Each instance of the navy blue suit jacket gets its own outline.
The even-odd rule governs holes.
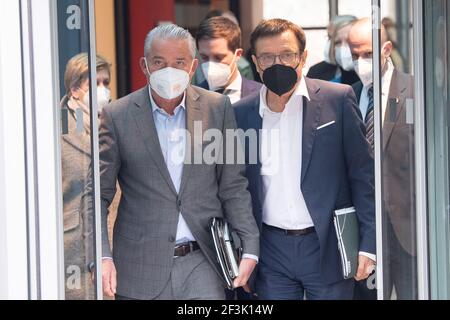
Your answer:
[[[262,84],[258,82],[250,80],[244,77],[242,77],[242,79],[241,98],[245,98],[254,94],[258,91],[258,94],[262,86]],[[209,90],[209,86],[206,80],[202,82],[198,86],[207,90]]]
[[[376,254],[374,180],[374,163],[371,149],[365,137],[365,127],[357,113],[358,109],[354,92],[350,86],[331,83],[320,80],[305,78],[311,101],[304,99],[302,157],[301,189],[310,214],[314,223],[320,244],[321,271],[324,281],[330,284],[343,280],[336,236],[333,223],[333,211],[355,205],[360,226],[360,251]],[[261,231],[262,224],[262,191],[261,164],[259,158],[259,140],[258,143],[258,164],[249,164],[249,145],[245,143],[246,167],[246,175],[249,181],[249,187],[252,197],[254,216]],[[260,99],[259,94],[255,94],[235,104],[235,111],[238,127],[245,131],[251,129],[262,130],[262,119],[259,113]],[[319,130],[317,128],[332,121],[336,123]]]

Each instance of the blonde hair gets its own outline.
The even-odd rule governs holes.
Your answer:
[[[67,64],[64,79],[64,83],[67,97],[71,97],[71,92],[81,87],[82,83],[89,79],[89,59],[87,53],[81,53],[71,58]],[[97,54],[96,61],[96,67],[97,71],[104,69],[110,74],[111,64],[103,57]]]

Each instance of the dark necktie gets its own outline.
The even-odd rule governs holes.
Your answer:
[[[366,137],[368,141],[372,148],[373,150],[374,146],[374,93],[373,86],[371,86],[368,91],[368,96],[369,100],[367,112],[365,120],[366,130]]]

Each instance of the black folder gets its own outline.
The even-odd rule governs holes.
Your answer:
[[[224,219],[218,218],[214,218],[211,223],[211,232],[216,252],[217,260],[222,272],[223,279],[228,289],[234,289],[233,284],[234,280],[239,276],[239,267],[242,251],[240,240],[230,226]]]
[[[345,279],[355,278],[358,266],[359,246],[359,225],[355,208],[353,207],[343,209],[337,210],[334,213],[334,222],[340,255],[341,258],[342,272]]]

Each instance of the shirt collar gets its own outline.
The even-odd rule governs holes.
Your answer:
[[[294,99],[301,97],[305,97],[308,101],[311,101],[306,83],[305,78],[303,75],[302,78],[296,89],[292,95],[288,102],[288,104]],[[265,109],[270,110],[266,101],[268,88],[264,85],[261,90],[260,93],[260,106],[259,113],[262,118],[263,118]]]
[[[226,90],[237,91],[241,91],[242,89],[242,81],[243,83],[242,77],[239,71],[238,70],[236,79],[226,88],[224,89]]]
[[[153,113],[157,112],[161,112],[166,113],[163,109],[158,106],[154,100],[152,94],[151,95],[151,90],[149,87],[149,94],[151,103],[152,111]],[[186,91],[183,96],[183,98],[181,102],[175,109],[175,111],[181,107],[181,108],[185,110],[186,108]]]

